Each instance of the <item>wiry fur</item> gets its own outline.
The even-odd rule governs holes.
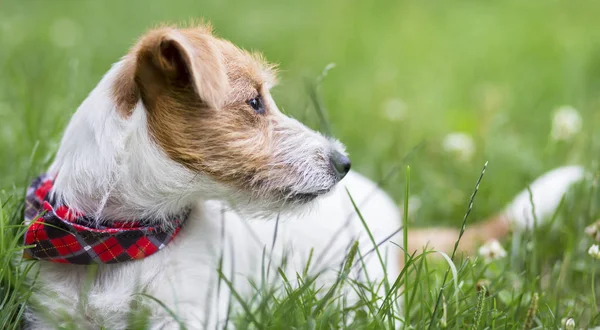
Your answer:
[[[226,41],[215,37],[204,27],[177,29],[167,27],[149,31],[122,60],[113,66],[75,113],[65,132],[58,152],[49,172],[56,177],[53,194],[71,207],[96,216],[97,221],[150,219],[157,224],[169,227],[168,217],[190,207],[192,211],[179,236],[159,253],[140,261],[94,267],[38,262],[40,274],[28,317],[30,328],[53,328],[73,320],[80,328],[127,328],[130,306],[149,308],[151,329],[178,329],[178,324],[163,307],[137,294],[143,292],[161,301],[192,329],[222,325],[231,295],[225,284],[217,291],[217,269],[222,262],[222,270],[243,297],[252,292],[247,278],[260,282],[263,266],[271,265],[269,282],[277,283],[276,268],[280,267],[292,277],[303,270],[312,248],[315,255],[310,274],[321,274],[318,285],[331,284],[350,244],[357,239],[370,280],[394,279],[399,271],[400,250],[388,241],[399,243],[395,234],[400,226],[399,212],[393,201],[370,181],[351,171],[336,189],[338,179],[330,163],[331,152],[344,153],[342,144],[313,131],[279,111],[268,90],[275,82],[273,67],[265,63],[260,56],[242,51]],[[373,246],[346,193],[346,188],[357,202],[386,262],[383,268],[372,252]],[[265,114],[256,114],[246,102],[260,94],[265,104]],[[300,213],[296,207],[318,196],[306,211]],[[365,280],[358,266],[352,273],[354,278]],[[562,194],[568,183],[555,188]]]
[[[126,327],[129,308],[133,301],[150,308],[154,327],[176,327],[176,323],[162,307],[134,295],[143,291],[159,299],[176,312],[192,329],[215,324],[224,319],[230,297],[228,290],[215,291],[218,261],[223,257],[223,271],[243,294],[251,290],[245,278],[260,279],[263,249],[272,257],[272,275],[286,255],[290,276],[304,267],[311,248],[315,248],[314,274],[326,271],[320,278],[323,284],[333,279],[351,241],[360,238],[364,254],[372,248],[343,188],[323,197],[303,212],[289,212],[308,200],[297,196],[329,193],[338,181],[328,157],[332,151],[344,152],[342,144],[313,131],[279,111],[268,90],[274,84],[273,69],[256,55],[247,53],[222,40],[216,39],[203,30],[174,31],[168,28],[150,32],[121,61],[114,65],[76,112],[66,130],[59,150],[49,172],[56,176],[54,194],[70,206],[96,216],[97,220],[114,219],[129,220],[149,218],[165,226],[169,216],[191,206],[192,212],[180,235],[161,252],[140,262],[100,266],[88,292],[83,292],[90,267],[39,262],[41,275],[29,318],[33,327],[52,326],[73,318],[80,327],[121,329]],[[180,71],[173,73],[168,63],[155,65],[157,53],[150,43],[166,41],[174,32],[181,35],[197,33],[213,43],[209,51],[223,62],[212,69],[226,68],[228,92],[224,101],[205,101],[201,83],[194,88],[185,80],[197,73],[186,63],[173,61]],[[394,203],[367,180],[351,172],[345,180],[354,183],[348,187],[358,201],[373,191],[375,196],[363,211],[377,240],[381,242],[395,232],[400,223]],[[246,102],[258,94],[262,95],[266,110],[264,115],[255,114]],[[375,264],[371,254],[365,258],[372,278],[382,278],[386,272]],[[385,245],[382,249],[394,261],[398,248]],[[272,242],[278,214],[282,214],[276,242]],[[391,261],[387,274],[397,274],[395,263]],[[370,216],[383,211],[384,217]]]

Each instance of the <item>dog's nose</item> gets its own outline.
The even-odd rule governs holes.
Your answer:
[[[351,162],[349,158],[345,155],[339,152],[335,151],[330,155],[330,160],[333,168],[337,176],[340,180],[346,176],[349,171],[351,167]]]

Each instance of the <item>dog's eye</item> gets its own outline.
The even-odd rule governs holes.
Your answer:
[[[262,100],[263,99],[259,96],[247,101],[247,103],[253,108],[256,113],[260,114],[264,114],[265,112],[264,106]]]

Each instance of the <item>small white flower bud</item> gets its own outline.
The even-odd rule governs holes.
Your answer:
[[[582,120],[581,116],[578,111],[574,108],[570,106],[562,106],[555,113],[553,118],[551,136],[556,141],[566,141],[571,139],[581,130],[582,124]]]
[[[600,248],[597,244],[593,244],[588,250],[588,254],[594,258],[596,259],[600,259]]]
[[[471,160],[475,152],[475,144],[472,137],[468,134],[460,132],[454,132],[456,133],[451,133],[444,137],[442,144],[443,149],[446,153],[454,155],[458,160],[463,161],[467,161]]]
[[[574,330],[575,328],[575,322],[573,318],[569,318],[564,322],[565,330]]]
[[[483,257],[487,263],[491,262],[494,260],[500,259],[506,257],[507,253],[502,246],[497,240],[491,240],[480,247],[479,251],[479,255]]]

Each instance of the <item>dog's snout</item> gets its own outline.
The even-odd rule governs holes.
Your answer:
[[[351,167],[351,162],[349,158],[345,155],[337,151],[333,151],[330,157],[330,161],[335,172],[337,176],[340,180],[348,173]]]

